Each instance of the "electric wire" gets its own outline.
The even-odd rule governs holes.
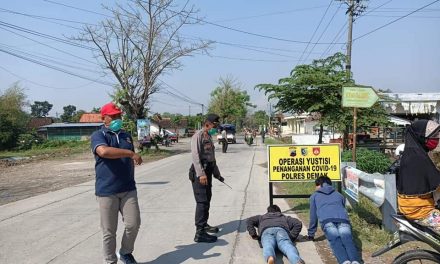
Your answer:
[[[385,24],[372,30],[357,37],[352,40],[355,41],[371,34],[394,23],[415,13],[423,9],[436,3],[440,1],[440,0],[436,0],[419,8],[405,15],[401,16],[400,17]]]

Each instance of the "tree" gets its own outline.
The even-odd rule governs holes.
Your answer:
[[[211,99],[208,107],[208,111],[219,115],[222,123],[230,123],[238,125],[242,125],[241,124],[247,113],[247,107],[256,107],[250,103],[250,97],[247,92],[241,90],[241,85],[235,80],[231,77],[222,78],[222,76],[219,80],[219,86],[211,92]]]
[[[24,93],[24,89],[19,86],[18,83],[15,83],[7,89],[2,93],[0,93],[0,150],[6,150],[11,149],[17,146],[17,141],[20,135],[26,131],[26,126],[29,120],[29,116],[24,110],[24,108],[27,104],[26,100],[26,96]]]
[[[100,113],[101,109],[100,107],[93,107],[91,111],[91,113]]]
[[[252,115],[255,123],[256,125],[261,126],[268,125],[269,121],[269,117],[265,111],[264,110],[260,110],[258,111],[257,111]]]
[[[63,111],[64,111],[60,118],[61,118],[62,122],[73,122],[73,118],[76,112],[76,106],[70,105],[68,105],[63,107]]]
[[[88,113],[84,110],[79,110],[75,112],[70,120],[72,122],[79,122],[79,119],[80,121],[82,115],[86,113]]]
[[[329,125],[347,134],[353,120],[352,109],[341,107],[342,89],[343,86],[356,86],[353,80],[348,80],[345,71],[345,56],[341,53],[337,53],[324,59],[314,60],[310,65],[297,65],[291,72],[290,76],[285,78],[280,79],[278,84],[260,84],[256,86],[257,89],[265,91],[265,94],[269,94],[269,99],[273,98],[279,100],[274,107],[283,112],[288,112],[296,114],[302,114],[306,113],[319,115],[320,132],[318,143],[322,143],[323,125]],[[371,108],[363,109],[359,111],[358,122],[359,126],[363,125],[382,124],[387,123],[386,112],[378,103]]]
[[[31,116],[34,117],[46,117],[52,108],[54,106],[47,101],[35,101],[34,104],[31,105]]]
[[[159,77],[168,72],[182,68],[181,58],[192,55],[196,51],[206,51],[212,42],[182,38],[180,32],[185,25],[198,24],[202,21],[194,17],[198,12],[193,6],[189,7],[185,4],[182,8],[177,9],[176,0],[130,0],[123,6],[118,4],[115,9],[106,7],[112,14],[112,18],[101,21],[97,26],[86,25],[80,35],[74,39],[94,45],[98,49],[97,56],[101,59],[103,68],[111,71],[117,80],[117,84],[114,98],[121,104],[125,111],[132,119],[143,118],[147,115],[149,97],[160,89]]]

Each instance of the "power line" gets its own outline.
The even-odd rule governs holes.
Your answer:
[[[181,95],[188,100],[194,102],[196,104],[202,105],[200,104],[202,103],[199,103],[194,100],[181,92],[177,89],[165,82],[161,80],[158,80],[162,83],[171,89],[175,91]]]
[[[52,59],[33,54],[23,51],[19,50],[9,46],[10,45],[1,44],[0,42],[0,46],[2,46],[10,50],[24,54],[28,56],[28,57],[32,57],[36,59],[43,60],[45,60],[52,63],[66,67],[67,67],[80,70],[89,72],[93,72],[101,74],[103,72],[99,72],[92,69],[80,67],[79,66],[71,65]]]
[[[59,52],[66,54],[81,60],[94,64],[96,64],[95,62],[88,60],[73,54],[60,49],[54,47],[45,43],[41,42],[31,38],[18,33],[10,30],[1,26],[0,25],[0,29],[2,29],[11,33],[27,39],[34,42],[39,44],[50,48],[58,51]]]
[[[40,65],[51,69],[65,73],[76,77],[91,81],[105,85],[112,86],[113,86],[113,84],[108,82],[98,81],[89,77],[83,76],[58,67],[42,62],[29,58],[27,58],[18,54],[0,48],[0,52],[2,52],[21,59]]]
[[[89,50],[98,50],[94,48],[93,48],[80,44],[70,41],[63,39],[50,35],[36,31],[25,28],[8,23],[1,21],[0,20],[0,25],[4,26],[5,27],[30,34],[47,39],[55,40],[56,41],[69,45]]]
[[[244,34],[250,35],[262,38],[270,39],[275,40],[286,42],[304,44],[316,44],[314,43],[310,43],[306,41],[294,40],[277,37],[251,32],[234,28],[226,26],[212,22],[199,18],[194,17],[192,16],[188,16],[188,18],[190,18],[200,22],[214,26],[232,31],[238,32]],[[105,14],[99,13],[93,11],[64,4],[55,1],[47,0],[43,0],[45,1],[54,4],[63,6],[74,9],[101,15],[109,17],[112,17]],[[166,10],[174,14],[179,14],[179,13],[170,9],[166,8],[163,9]],[[326,45],[330,43],[315,43],[318,45],[322,44]],[[159,6],[155,5],[153,5],[157,7]],[[338,44],[342,44],[344,43],[340,43]]]
[[[347,30],[346,25],[347,27],[347,20],[342,26],[338,32],[333,39],[331,44],[327,47],[321,55],[320,58],[322,58],[326,56],[331,50],[334,46],[336,42],[338,42],[343,35]]]
[[[30,80],[16,74],[8,70],[0,65],[0,68],[4,70],[6,72],[22,80],[26,81],[35,85],[52,89],[59,90],[70,90],[82,88],[91,84],[95,82],[91,81],[83,85],[82,85],[75,87],[69,88],[65,88],[50,86],[46,85],[33,81]],[[95,79],[98,80],[100,79]]]
[[[310,40],[307,44],[296,65],[296,66],[301,62],[304,55],[312,41],[323,20],[327,13],[333,1],[334,0],[330,0],[330,2],[321,18],[310,39]]]
[[[317,42],[319,42],[324,34],[327,30],[333,20],[340,9],[342,5],[342,3],[340,3],[340,4],[331,18],[327,24],[327,25],[324,30],[323,30],[318,38]],[[308,53],[308,54],[304,60],[304,61],[308,61],[307,60],[311,53],[314,49],[316,46],[316,44],[314,44],[312,48]]]
[[[353,41],[355,41],[366,36],[371,34],[377,31],[394,23],[419,11],[440,1],[440,0],[436,0],[432,2],[417,9],[407,14],[389,22],[375,29],[364,34],[353,39]]]
[[[323,6],[319,6],[304,8],[289,10],[268,13],[257,15],[241,17],[236,18],[213,21],[213,22],[217,23],[220,22],[227,22],[240,20],[244,20],[248,19],[257,18],[261,17],[278,15],[282,14],[286,14],[303,11],[322,8],[327,6],[325,5],[321,5]]]
[[[299,61],[297,60],[276,60],[258,59],[247,58],[233,57],[226,56],[212,55],[207,55],[207,56],[215,58],[219,58],[232,60],[243,61],[263,62],[286,62]]]

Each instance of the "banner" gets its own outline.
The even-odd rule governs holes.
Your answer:
[[[137,128],[138,136],[138,140],[142,140],[147,137],[150,133],[150,120],[148,119],[138,119],[137,122]]]
[[[321,176],[327,176],[333,181],[341,181],[340,160],[340,144],[321,144],[319,145],[268,145],[268,173],[270,182],[290,181],[297,182],[311,182]]]

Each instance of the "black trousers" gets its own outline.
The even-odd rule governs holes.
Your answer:
[[[227,152],[228,145],[228,141],[226,139],[222,139],[222,152],[225,153]]]
[[[211,164],[207,164],[205,170],[205,172],[208,179],[208,185],[202,185],[197,177],[195,179],[192,184],[193,191],[196,203],[195,220],[195,224],[197,229],[201,229],[207,224],[209,216],[210,203],[212,195],[212,178],[214,167],[215,165]]]

